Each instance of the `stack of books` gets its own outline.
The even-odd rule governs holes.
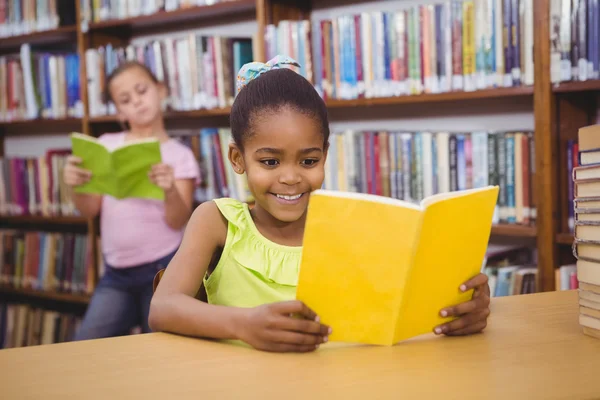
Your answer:
[[[574,195],[574,209],[575,223],[573,252],[577,260],[577,276],[579,288],[579,322],[586,334],[600,339],[600,125],[594,125],[579,129],[579,166],[573,169]]]

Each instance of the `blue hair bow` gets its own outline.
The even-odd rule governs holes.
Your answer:
[[[285,65],[292,65],[300,68],[300,66],[297,61],[287,56],[278,55],[265,63],[257,62],[251,62],[243,65],[237,76],[236,84],[237,92],[238,92],[252,80],[264,73],[274,69],[278,69]]]

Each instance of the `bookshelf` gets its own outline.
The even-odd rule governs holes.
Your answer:
[[[538,252],[538,291],[554,290],[554,271],[568,256],[565,250],[572,239],[565,227],[567,204],[564,188],[566,177],[563,165],[565,140],[576,137],[576,130],[592,120],[596,94],[600,91],[600,81],[550,83],[550,0],[532,0],[535,25],[533,33],[534,84],[530,86],[502,87],[498,88],[357,99],[350,100],[326,99],[327,106],[333,110],[363,113],[380,108],[392,109],[407,106],[433,106],[429,113],[434,119],[437,105],[472,104],[481,100],[521,101],[530,102],[533,109],[536,177],[532,187],[537,197],[537,215],[535,226],[500,224],[493,227],[492,235],[534,239]],[[264,62],[267,45],[264,33],[267,24],[276,24],[287,19],[309,19],[312,11],[371,2],[366,0],[339,1],[335,0],[231,0],[205,6],[197,6],[167,12],[163,11],[131,18],[116,19],[65,26],[53,30],[0,39],[0,55],[13,51],[25,42],[39,46],[59,46],[73,43],[80,59],[80,94],[84,112],[83,118],[50,119],[16,122],[0,122],[0,149],[3,153],[5,137],[27,133],[62,132],[76,130],[92,135],[98,134],[105,126],[113,126],[119,122],[115,116],[90,116],[87,81],[86,50],[110,43],[117,45],[126,44],[135,35],[167,32],[198,27],[204,28],[223,21],[251,20],[256,23],[257,32],[252,32],[255,58]],[[169,111],[166,115],[167,126],[226,126],[228,117],[229,107],[188,111]],[[98,233],[98,221],[74,218],[2,217],[3,221],[25,222],[42,227],[86,225],[88,233],[95,239]],[[80,1],[70,0],[77,16],[81,16]]]

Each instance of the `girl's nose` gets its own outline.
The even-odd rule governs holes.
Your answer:
[[[282,168],[279,177],[279,183],[290,185],[294,185],[300,183],[302,179],[302,177],[297,168],[291,167],[286,168]]]

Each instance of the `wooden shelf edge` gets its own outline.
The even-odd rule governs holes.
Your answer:
[[[571,233],[560,233],[556,235],[556,241],[558,244],[565,245],[572,245],[574,241],[574,235]]]
[[[217,16],[233,15],[242,12],[250,11],[256,8],[256,0],[235,0],[233,1],[223,1],[212,5],[194,6],[179,9],[172,11],[160,11],[152,14],[122,19],[112,19],[98,22],[90,23],[88,28],[88,32],[92,32],[112,29],[127,26],[147,26],[152,25],[153,27],[185,21],[211,18]]]
[[[502,236],[529,237],[533,238],[537,236],[537,230],[535,226],[529,226],[514,224],[497,224],[492,227],[491,235]]]
[[[84,294],[78,294],[48,291],[25,288],[16,288],[4,285],[0,285],[0,293],[3,294],[17,295],[32,298],[78,304],[83,304],[85,305],[89,303],[91,296]]]
[[[554,93],[568,93],[586,91],[600,91],[600,80],[590,80],[586,81],[565,82],[554,85],[552,89]]]
[[[389,105],[434,102],[461,101],[477,99],[488,99],[508,97],[533,96],[533,87],[529,86],[522,87],[506,88],[497,88],[480,90],[467,92],[461,91],[432,94],[409,95],[390,97],[364,98],[348,100],[340,100],[334,99],[325,101],[328,108],[362,107],[369,106]]]
[[[75,34],[77,30],[75,25],[69,25],[67,26],[62,26],[55,29],[51,29],[42,31],[37,31],[22,35],[4,37],[0,37],[0,50],[5,49],[13,48],[25,43],[36,44],[59,42],[66,40]]]
[[[165,120],[190,119],[197,118],[220,117],[225,117],[229,116],[231,110],[228,106],[227,108],[204,109],[185,111],[169,111],[164,114]],[[108,123],[117,123],[119,119],[114,115],[106,115],[108,116],[89,117],[89,123],[93,124]]]
[[[80,129],[83,123],[83,118],[63,118],[59,119],[39,119],[10,121],[0,121],[0,131],[5,130],[1,135],[9,136],[26,135],[37,135],[52,134],[58,132],[52,129],[62,128],[61,131],[65,128],[75,128]],[[22,131],[25,129],[29,130],[26,132]]]
[[[14,224],[18,224],[61,225],[82,225],[87,224],[88,220],[84,217],[74,216],[49,216],[51,217],[33,215],[13,216],[8,216],[0,215],[0,220],[3,223]]]

